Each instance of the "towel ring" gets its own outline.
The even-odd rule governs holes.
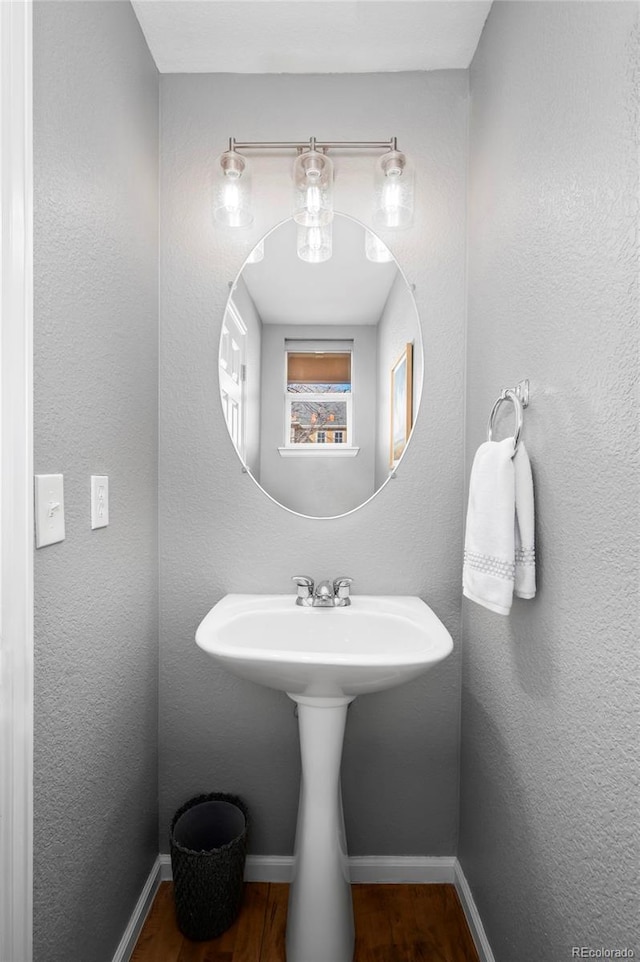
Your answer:
[[[503,390],[494,404],[489,417],[487,432],[487,437],[489,441],[493,441],[493,435],[494,419],[501,404],[505,401],[509,400],[513,403],[516,422],[514,436],[514,449],[512,457],[514,457],[518,449],[523,423],[523,407],[519,395],[512,389],[508,388]]]

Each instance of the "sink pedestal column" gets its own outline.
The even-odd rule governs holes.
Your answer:
[[[354,699],[347,697],[325,698],[289,694],[298,705],[298,714],[302,769],[293,876],[289,896],[286,942],[286,962],[352,962],[354,947],[354,925],[340,785],[340,765],[348,704]]]

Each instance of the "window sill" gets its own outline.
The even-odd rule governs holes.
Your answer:
[[[281,457],[343,457],[355,457],[359,452],[360,448],[355,446],[327,444],[328,445],[301,445],[297,447],[278,447],[278,451]]]

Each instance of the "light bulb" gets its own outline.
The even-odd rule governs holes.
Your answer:
[[[308,244],[311,250],[315,252],[321,249],[322,245],[322,233],[319,227],[312,227],[308,229]]]
[[[320,226],[310,227],[298,226],[297,252],[300,259],[309,263],[321,263],[330,259],[332,252],[332,224],[328,224]]]
[[[382,201],[382,206],[388,216],[390,226],[397,226],[397,222],[401,205],[401,188],[400,183],[401,171],[395,172],[387,174],[386,181],[383,188]]]
[[[374,224],[379,227],[395,229],[407,227],[411,224],[413,213],[413,177],[412,170],[405,155],[394,148],[376,161],[375,176]]]
[[[240,207],[240,195],[239,186],[236,179],[226,181],[223,188],[223,204],[226,210],[231,214],[237,213]]]
[[[294,162],[293,174],[294,190],[294,220],[300,225],[309,227],[320,226],[330,223],[333,218],[333,164],[328,156],[314,149],[303,150]]]
[[[321,209],[321,192],[317,182],[311,182],[307,188],[306,193],[306,208],[311,218],[317,218]]]

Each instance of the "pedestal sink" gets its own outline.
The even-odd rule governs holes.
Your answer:
[[[340,786],[340,766],[347,707],[357,695],[383,690],[413,679],[449,655],[453,646],[451,636],[432,610],[418,597],[353,595],[350,607],[323,608],[295,606],[295,596],[229,594],[210,610],[196,631],[197,644],[231,672],[246,679],[286,692],[298,705],[302,772],[293,875],[289,899],[286,944],[286,962],[353,962],[354,927]]]

